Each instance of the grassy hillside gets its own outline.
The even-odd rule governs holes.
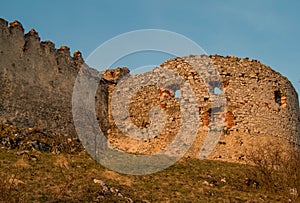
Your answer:
[[[260,178],[258,168],[245,165],[215,161],[190,159],[183,159],[164,171],[149,175],[137,176],[119,174],[109,170],[96,163],[93,159],[84,152],[72,155],[68,154],[62,154],[44,153],[29,151],[20,151],[0,149],[0,198],[2,202],[247,202],[297,202],[296,198],[295,191],[286,192],[285,187],[278,187],[273,190],[265,186],[265,180]]]

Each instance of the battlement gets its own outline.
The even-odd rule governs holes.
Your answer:
[[[77,49],[73,54],[73,56],[70,55],[70,48],[66,46],[62,46],[56,50],[54,42],[48,41],[40,41],[39,33],[32,28],[28,33],[24,34],[24,29],[22,25],[19,21],[15,20],[15,21],[9,23],[5,20],[0,18],[0,28],[2,31],[0,34],[3,41],[9,42],[13,42],[14,46],[19,46],[19,49],[22,45],[22,50],[25,52],[38,51],[42,52],[40,54],[42,55],[51,53],[56,55],[57,60],[62,61],[66,59],[75,62],[82,63],[83,59],[81,54]]]

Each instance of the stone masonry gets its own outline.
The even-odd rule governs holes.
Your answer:
[[[213,128],[222,126],[221,136],[214,151],[210,157],[228,160],[236,160],[243,159],[244,151],[256,142],[269,142],[275,140],[299,144],[299,108],[298,95],[288,79],[258,61],[245,58],[214,56],[193,56],[171,59],[165,62],[148,74],[153,75],[139,81],[139,75],[130,75],[129,68],[119,68],[99,73],[98,89],[95,98],[95,109],[100,126],[112,146],[130,153],[149,154],[159,152],[171,144],[177,135],[192,134],[194,129],[197,135],[187,156],[198,156],[208,132]],[[83,69],[88,74],[96,71],[86,66],[80,52],[76,50],[71,57],[69,48],[65,46],[56,49],[54,43],[47,41],[41,41],[37,32],[33,29],[24,35],[23,26],[17,21],[9,23],[0,18],[0,119],[1,123],[24,128],[34,128],[44,132],[54,133],[69,137],[77,137],[72,114],[72,97],[74,84],[78,73]],[[121,103],[114,103],[112,98],[122,98],[129,95],[122,95],[123,90],[130,94],[128,109],[128,114],[120,115],[113,110]],[[141,84],[147,79],[151,84],[132,91],[129,85],[118,89],[121,83],[128,78],[136,79]],[[225,104],[223,109],[213,105],[214,100],[210,94],[216,89],[224,93]],[[120,117],[122,122],[126,123],[125,129],[121,130],[117,126],[114,116]],[[184,85],[186,82],[195,96],[187,95],[185,101],[180,97],[188,91]],[[197,64],[205,73],[200,75],[191,64]],[[194,104],[191,108],[182,109],[181,105],[185,102]],[[170,76],[162,70],[171,71],[175,80],[165,81]],[[180,131],[181,126],[188,117],[190,119],[184,131]],[[145,133],[141,135],[137,133],[127,137],[126,132],[140,132]],[[218,78],[210,76],[214,71],[218,72]]]
[[[170,59],[153,70],[151,74],[155,74],[159,69],[166,68],[177,73],[190,84],[197,99],[200,123],[196,140],[187,156],[199,156],[200,147],[203,143],[212,121],[212,113],[224,118],[223,129],[220,139],[211,157],[234,161],[244,159],[245,153],[254,143],[272,143],[273,141],[299,143],[299,106],[297,93],[288,79],[258,61],[246,58],[214,56],[192,56],[181,58]],[[167,120],[163,130],[150,139],[136,139],[126,136],[116,125],[111,111],[118,106],[110,105],[108,109],[110,128],[106,131],[110,141],[117,148],[131,153],[148,154],[159,152],[168,146],[177,135],[181,120],[179,98],[174,96],[176,91],[183,91],[179,84],[169,84],[169,88],[162,87],[160,83],[156,81],[156,85],[145,86],[132,94],[129,111],[131,116],[122,119],[133,123],[141,129],[149,128],[151,124],[149,113],[153,107],[158,106],[167,114]],[[213,65],[222,78],[218,82],[211,78],[201,77],[191,65],[191,61],[198,63],[205,68]],[[225,93],[226,103],[224,109],[212,109],[209,88],[218,88]],[[129,72],[127,68],[119,69],[104,72],[103,78],[108,81],[119,81],[117,74],[129,78]],[[112,104],[112,97],[115,89],[120,84],[116,82],[109,85],[109,104]],[[166,78],[162,73],[158,73],[162,78]],[[124,131],[130,131],[130,125]],[[120,99],[122,93],[117,92]],[[138,77],[137,74],[130,77]]]
[[[78,71],[82,68],[84,62],[80,52],[76,50],[72,57],[70,54],[70,49],[64,45],[56,50],[55,44],[50,41],[41,41],[37,32],[33,29],[24,35],[23,26],[17,21],[9,23],[5,19],[0,19],[0,91],[1,95],[0,102],[0,118],[1,124],[6,124],[21,127],[34,128],[44,132],[55,133],[68,137],[76,137],[76,131],[73,123],[72,108],[72,98],[73,88]],[[98,101],[106,101],[104,92],[101,96]],[[105,91],[105,85],[102,85],[99,91]],[[97,102],[97,109],[101,105]],[[107,116],[100,114],[104,117]]]

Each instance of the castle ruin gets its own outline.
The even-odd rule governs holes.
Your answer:
[[[193,56],[171,59],[161,64],[161,67],[175,72],[190,85],[197,99],[197,107],[199,123],[197,131],[197,136],[187,156],[198,156],[200,148],[209,130],[215,114],[224,119],[223,131],[211,158],[230,160],[238,160],[243,159],[243,149],[247,148],[252,144],[263,140],[266,142],[276,139],[299,144],[300,129],[299,124],[300,119],[298,95],[291,83],[287,78],[258,61],[247,58],[213,56]],[[17,21],[9,23],[0,18],[0,80],[1,88],[0,117],[1,123],[28,128],[36,127],[46,132],[54,132],[65,136],[76,137],[76,133],[72,115],[72,98],[73,88],[77,75],[84,65],[84,60],[78,50],[71,57],[69,48],[64,46],[57,50],[51,41],[41,42],[37,32],[32,30],[25,34],[22,25]],[[152,121],[149,117],[149,113],[153,107],[157,106],[166,113],[167,122],[162,130],[154,137],[142,140],[135,139],[125,136],[116,125],[112,113],[113,107],[111,103],[115,89],[121,79],[130,75],[128,68],[118,68],[114,70],[108,70],[102,74],[97,93],[95,110],[102,130],[112,145],[119,149],[130,153],[149,154],[157,152],[168,146],[177,134],[182,120],[180,112],[180,98],[176,97],[176,91],[183,92],[179,84],[167,87],[153,86],[144,87],[132,93],[129,109],[130,117],[126,119],[140,129],[144,129],[150,126]],[[215,67],[221,79],[221,83],[213,80],[207,81],[193,69],[187,61],[203,61]],[[211,105],[212,101],[209,88],[218,88],[225,93],[225,104],[224,109],[216,109]]]

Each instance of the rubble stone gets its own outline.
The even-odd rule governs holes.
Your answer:
[[[101,76],[96,78],[98,87],[95,97],[95,106],[96,116],[100,126],[112,146],[129,153],[142,154],[151,154],[166,149],[174,140],[179,132],[188,134],[190,129],[196,129],[198,133],[196,138],[187,155],[197,157],[208,132],[223,126],[220,141],[210,158],[217,158],[235,160],[239,160],[244,150],[257,142],[269,142],[273,140],[280,142],[290,142],[299,144],[300,122],[298,94],[287,78],[256,60],[231,56],[225,57],[216,55],[208,56],[192,56],[170,59],[154,69],[146,77],[139,79],[140,75],[130,75],[129,68],[118,68],[114,70],[107,70],[100,73],[86,65],[80,52],[76,50],[71,57],[69,48],[65,46],[56,49],[54,43],[47,41],[41,41],[37,32],[33,29],[24,35],[24,28],[18,21],[10,22],[0,19],[0,124],[4,126],[15,126],[21,129],[27,129],[19,137],[5,131],[6,127],[2,129],[0,144],[8,148],[18,148],[25,150],[32,148],[42,151],[53,151],[59,143],[54,145],[38,140],[25,138],[32,134],[29,129],[35,129],[48,135],[52,139],[59,137],[77,137],[72,114],[72,99],[73,89],[78,73],[83,70],[88,77]],[[141,135],[128,136],[116,125],[113,112],[116,107],[112,101],[113,95],[118,99],[126,96],[122,92],[130,93],[129,105],[127,114],[116,113],[124,123],[130,123],[123,131],[128,132],[142,131]],[[130,77],[137,81],[136,87],[148,81],[150,85],[136,89],[129,85],[119,89],[121,83]],[[180,131],[183,121],[192,111],[194,119],[189,123],[185,132]],[[217,106],[221,103],[217,98],[218,94],[225,94],[225,108]],[[195,96],[187,93],[189,86]],[[197,103],[193,107],[183,105]],[[199,125],[192,124],[196,119]],[[185,143],[186,136],[181,141]],[[39,138],[44,134],[38,133]],[[172,73],[161,72],[167,70]],[[120,109],[125,108],[124,104]]]
[[[271,141],[270,139],[280,138],[285,142],[300,143],[299,136],[300,129],[299,126],[299,105],[297,92],[287,78],[256,60],[252,60],[245,58],[214,56],[193,56],[171,59],[163,63],[160,67],[153,70],[150,74],[157,74],[159,68],[166,68],[179,74],[184,80],[188,82],[196,96],[198,104],[200,120],[200,124],[196,141],[199,145],[203,144],[203,141],[214,120],[212,114],[214,114],[218,117],[224,117],[224,123],[219,123],[224,126],[224,130],[221,136],[225,144],[217,147],[210,158],[221,158],[231,157],[231,159],[239,159],[240,153],[246,150],[255,141]],[[176,88],[171,88],[174,84],[171,85],[167,88],[163,87],[161,81],[153,81],[157,86],[146,86],[140,89],[136,92],[132,93],[129,112],[130,116],[129,121],[141,129],[149,128],[152,122],[149,117],[149,113],[153,107],[158,106],[167,114],[167,121],[163,130],[152,139],[145,140],[133,139],[125,135],[116,125],[113,117],[112,112],[116,106],[108,106],[108,117],[109,127],[107,135],[113,146],[129,153],[146,154],[156,153],[166,148],[176,137],[181,124],[180,99],[175,97],[175,93],[179,88],[182,92],[182,84],[175,84]],[[219,88],[226,96],[226,105],[224,110],[219,110],[212,106],[213,97],[210,95],[214,88]],[[107,81],[114,82],[108,86],[109,94],[108,103],[112,104],[112,97],[121,77],[116,76],[112,78],[105,77]],[[191,60],[193,65],[198,64],[203,70],[208,69],[200,76],[191,64]],[[196,146],[198,152],[190,153],[189,156],[199,156],[199,146]],[[221,76],[221,83],[216,77],[212,76],[215,71]],[[114,70],[109,70],[110,75],[114,75]],[[161,73],[160,73],[162,78],[168,78]],[[126,86],[126,93],[131,87]],[[242,139],[236,139],[238,134]],[[119,68],[115,71],[121,72]],[[118,92],[119,96],[123,93]],[[193,101],[188,98],[187,101]],[[196,126],[190,126],[191,129]]]

